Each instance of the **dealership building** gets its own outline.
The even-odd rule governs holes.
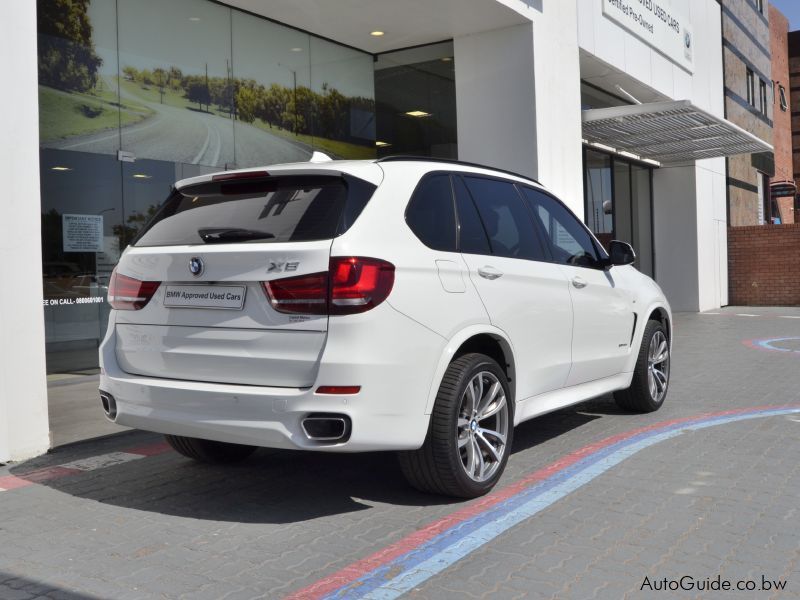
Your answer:
[[[727,241],[731,192],[728,163],[743,166],[735,180],[749,182],[747,169],[772,153],[770,131],[747,131],[744,119],[728,119],[725,99],[750,92],[725,86],[723,57],[736,51],[736,31],[723,36],[725,4],[714,0],[404,0],[234,0],[224,3],[202,0],[38,0],[8,0],[0,24],[0,76],[5,83],[0,102],[4,232],[0,242],[0,340],[0,463],[44,453],[52,444],[47,384],[65,373],[93,373],[109,310],[105,297],[109,275],[121,253],[179,178],[227,169],[307,160],[315,150],[346,159],[406,154],[472,161],[515,171],[539,180],[582,217],[603,244],[614,238],[630,242],[637,251],[637,267],[657,280],[676,311],[703,311],[728,304]],[[755,11],[764,22],[762,3],[743,0],[736,11]],[[734,215],[744,214],[747,197],[735,195]],[[769,77],[768,61],[756,71]]]

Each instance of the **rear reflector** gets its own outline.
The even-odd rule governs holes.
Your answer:
[[[144,307],[148,303],[155,293],[161,282],[147,281],[142,281],[120,274],[114,269],[109,283],[108,294],[108,301],[112,308],[119,310],[138,310]]]
[[[357,394],[360,390],[362,386],[319,386],[315,393],[320,394],[325,394],[346,395]]]
[[[364,312],[378,305],[386,299],[391,291],[394,281],[394,265],[379,259],[360,257],[331,257],[329,265],[329,271],[269,281],[262,284],[274,309],[282,313],[325,315],[344,315]]]
[[[227,181],[242,180],[268,177],[269,173],[265,171],[249,171],[245,172],[234,172],[217,174],[212,176],[212,181],[216,182],[221,181]]]

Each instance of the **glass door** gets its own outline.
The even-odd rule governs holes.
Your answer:
[[[584,153],[585,200],[587,225],[607,250],[611,239],[625,241],[634,247],[637,257],[635,265],[640,271],[650,276],[654,275],[653,243],[652,238],[652,201],[651,168],[614,156],[586,148]]]

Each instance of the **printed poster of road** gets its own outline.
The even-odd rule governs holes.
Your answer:
[[[375,110],[373,69],[371,56],[206,0],[38,0],[39,38],[40,132],[42,147],[107,154],[123,150],[141,158],[228,168],[307,160],[314,149],[342,158],[370,158],[375,156]]]

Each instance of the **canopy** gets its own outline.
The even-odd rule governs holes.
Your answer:
[[[694,105],[688,100],[679,100],[587,110],[583,111],[583,137],[589,142],[607,146],[664,164],[682,163],[702,159],[766,152],[772,152],[773,147],[759,138],[727,120],[716,116]]]

